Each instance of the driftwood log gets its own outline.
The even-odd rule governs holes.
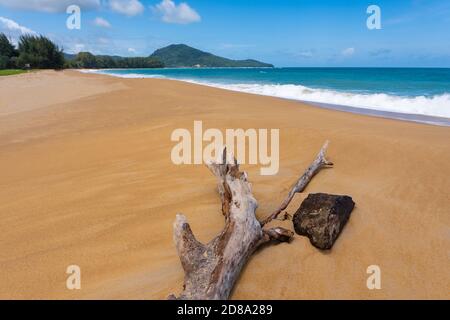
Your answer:
[[[296,193],[302,192],[317,172],[324,167],[333,165],[325,157],[328,142],[326,142],[315,159],[309,167],[294,185],[288,195],[279,208],[262,221],[258,221],[255,214],[257,207],[257,202],[252,194],[251,185],[245,172],[241,172],[235,159],[227,164],[227,152],[224,147],[222,158],[207,165],[211,172],[217,177],[219,192],[222,204],[222,212],[226,223],[220,234],[207,244],[200,243],[193,234],[185,216],[178,214],[174,224],[174,242],[185,274],[183,290],[179,296],[170,295],[168,299],[201,300],[224,300],[228,299],[242,268],[259,246],[272,242],[288,242],[293,238],[294,232],[280,227],[265,228],[266,224],[277,218],[282,211],[286,209]]]

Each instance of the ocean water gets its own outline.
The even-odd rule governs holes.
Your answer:
[[[185,68],[181,69],[136,69],[100,70],[95,72],[130,78],[143,78],[152,77],[174,79],[197,83],[232,90],[310,102],[318,105],[348,107],[348,111],[362,110],[372,114],[395,115],[400,118],[404,115],[412,115],[411,119],[417,121],[450,123],[450,69],[440,68],[204,68]],[[444,119],[432,119],[437,116]]]

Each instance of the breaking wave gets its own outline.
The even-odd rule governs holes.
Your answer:
[[[236,91],[283,98],[324,104],[337,105],[382,111],[433,116],[450,118],[450,94],[445,94],[428,97],[424,96],[408,97],[399,96],[381,93],[373,94],[354,93],[337,91],[324,89],[314,89],[299,85],[250,84],[229,84],[203,83],[211,86]]]

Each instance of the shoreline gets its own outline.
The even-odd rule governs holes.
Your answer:
[[[346,112],[354,114],[358,114],[381,118],[402,121],[446,127],[450,127],[450,118],[432,116],[415,114],[411,114],[395,112],[376,110],[365,108],[358,108],[349,106],[329,104],[312,102],[308,101],[300,101],[306,104],[326,109]],[[298,99],[293,101],[299,101]]]
[[[149,75],[130,74],[124,75],[103,72],[101,71],[122,70],[128,70],[126,69],[91,69],[87,70],[83,69],[76,69],[77,72],[88,74],[97,74],[120,78],[127,79],[162,79],[172,81],[176,81],[193,84],[236,92],[240,92],[255,95],[272,97],[306,104],[317,107],[333,110],[341,111],[355,114],[359,114],[396,120],[448,127],[450,126],[450,118],[445,117],[411,113],[407,113],[374,109],[366,107],[357,107],[351,106],[297,99],[273,95],[251,92],[224,87],[224,85],[203,82],[195,80],[170,78],[162,75],[149,76]],[[206,69],[228,69],[226,68],[203,68]],[[165,68],[168,69],[180,69],[178,68]],[[135,70],[146,70],[144,69],[132,69]],[[197,68],[187,68],[195,70]],[[422,69],[420,68],[411,68],[414,69]],[[249,69],[247,68],[239,68],[242,69]]]
[[[169,157],[175,144],[170,138],[174,130],[181,128],[192,130],[193,121],[202,120],[205,128],[216,128],[222,132],[228,128],[276,128],[280,130],[280,171],[274,176],[260,176],[260,165],[242,165],[249,177],[258,206],[257,217],[261,219],[278,207],[292,184],[311,162],[326,139],[331,141],[327,154],[334,167],[320,172],[302,194],[296,195],[287,212],[293,214],[307,194],[321,192],[351,196],[357,205],[332,251],[323,252],[312,247],[307,238],[296,235],[293,241],[261,250],[254,255],[244,269],[232,293],[233,299],[449,299],[450,276],[448,272],[450,243],[449,190],[450,128],[368,116],[315,107],[301,102],[225,90],[165,79],[127,79],[68,71],[42,71],[0,80],[0,167],[2,171],[0,192],[0,299],[165,299],[170,293],[179,294],[183,284],[183,271],[172,240],[173,224],[177,213],[185,214],[198,241],[208,243],[223,227],[223,218],[216,188],[216,180],[203,165],[174,165]],[[67,267],[74,264],[80,266],[82,274],[82,290],[66,289]],[[381,290],[367,290],[367,267],[378,264],[382,271]],[[292,230],[291,221],[277,221],[273,224]]]

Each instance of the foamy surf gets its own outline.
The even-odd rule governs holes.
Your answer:
[[[134,73],[121,73],[107,72],[110,70],[106,69],[99,70],[97,69],[78,69],[76,70],[82,73],[88,73],[103,74],[115,77],[122,78],[136,79],[155,78],[166,78],[165,76],[161,75],[153,75]],[[121,69],[113,69],[116,70],[123,70]]]
[[[296,100],[331,105],[337,105],[381,111],[409,114],[425,115],[429,116],[450,118],[450,94],[446,94],[429,97],[422,96],[414,97],[404,97],[385,94],[359,94],[321,89],[314,89],[299,85],[282,85],[260,84],[231,84],[203,83],[211,86],[229,90]],[[189,81],[192,82],[203,84],[197,81]]]

